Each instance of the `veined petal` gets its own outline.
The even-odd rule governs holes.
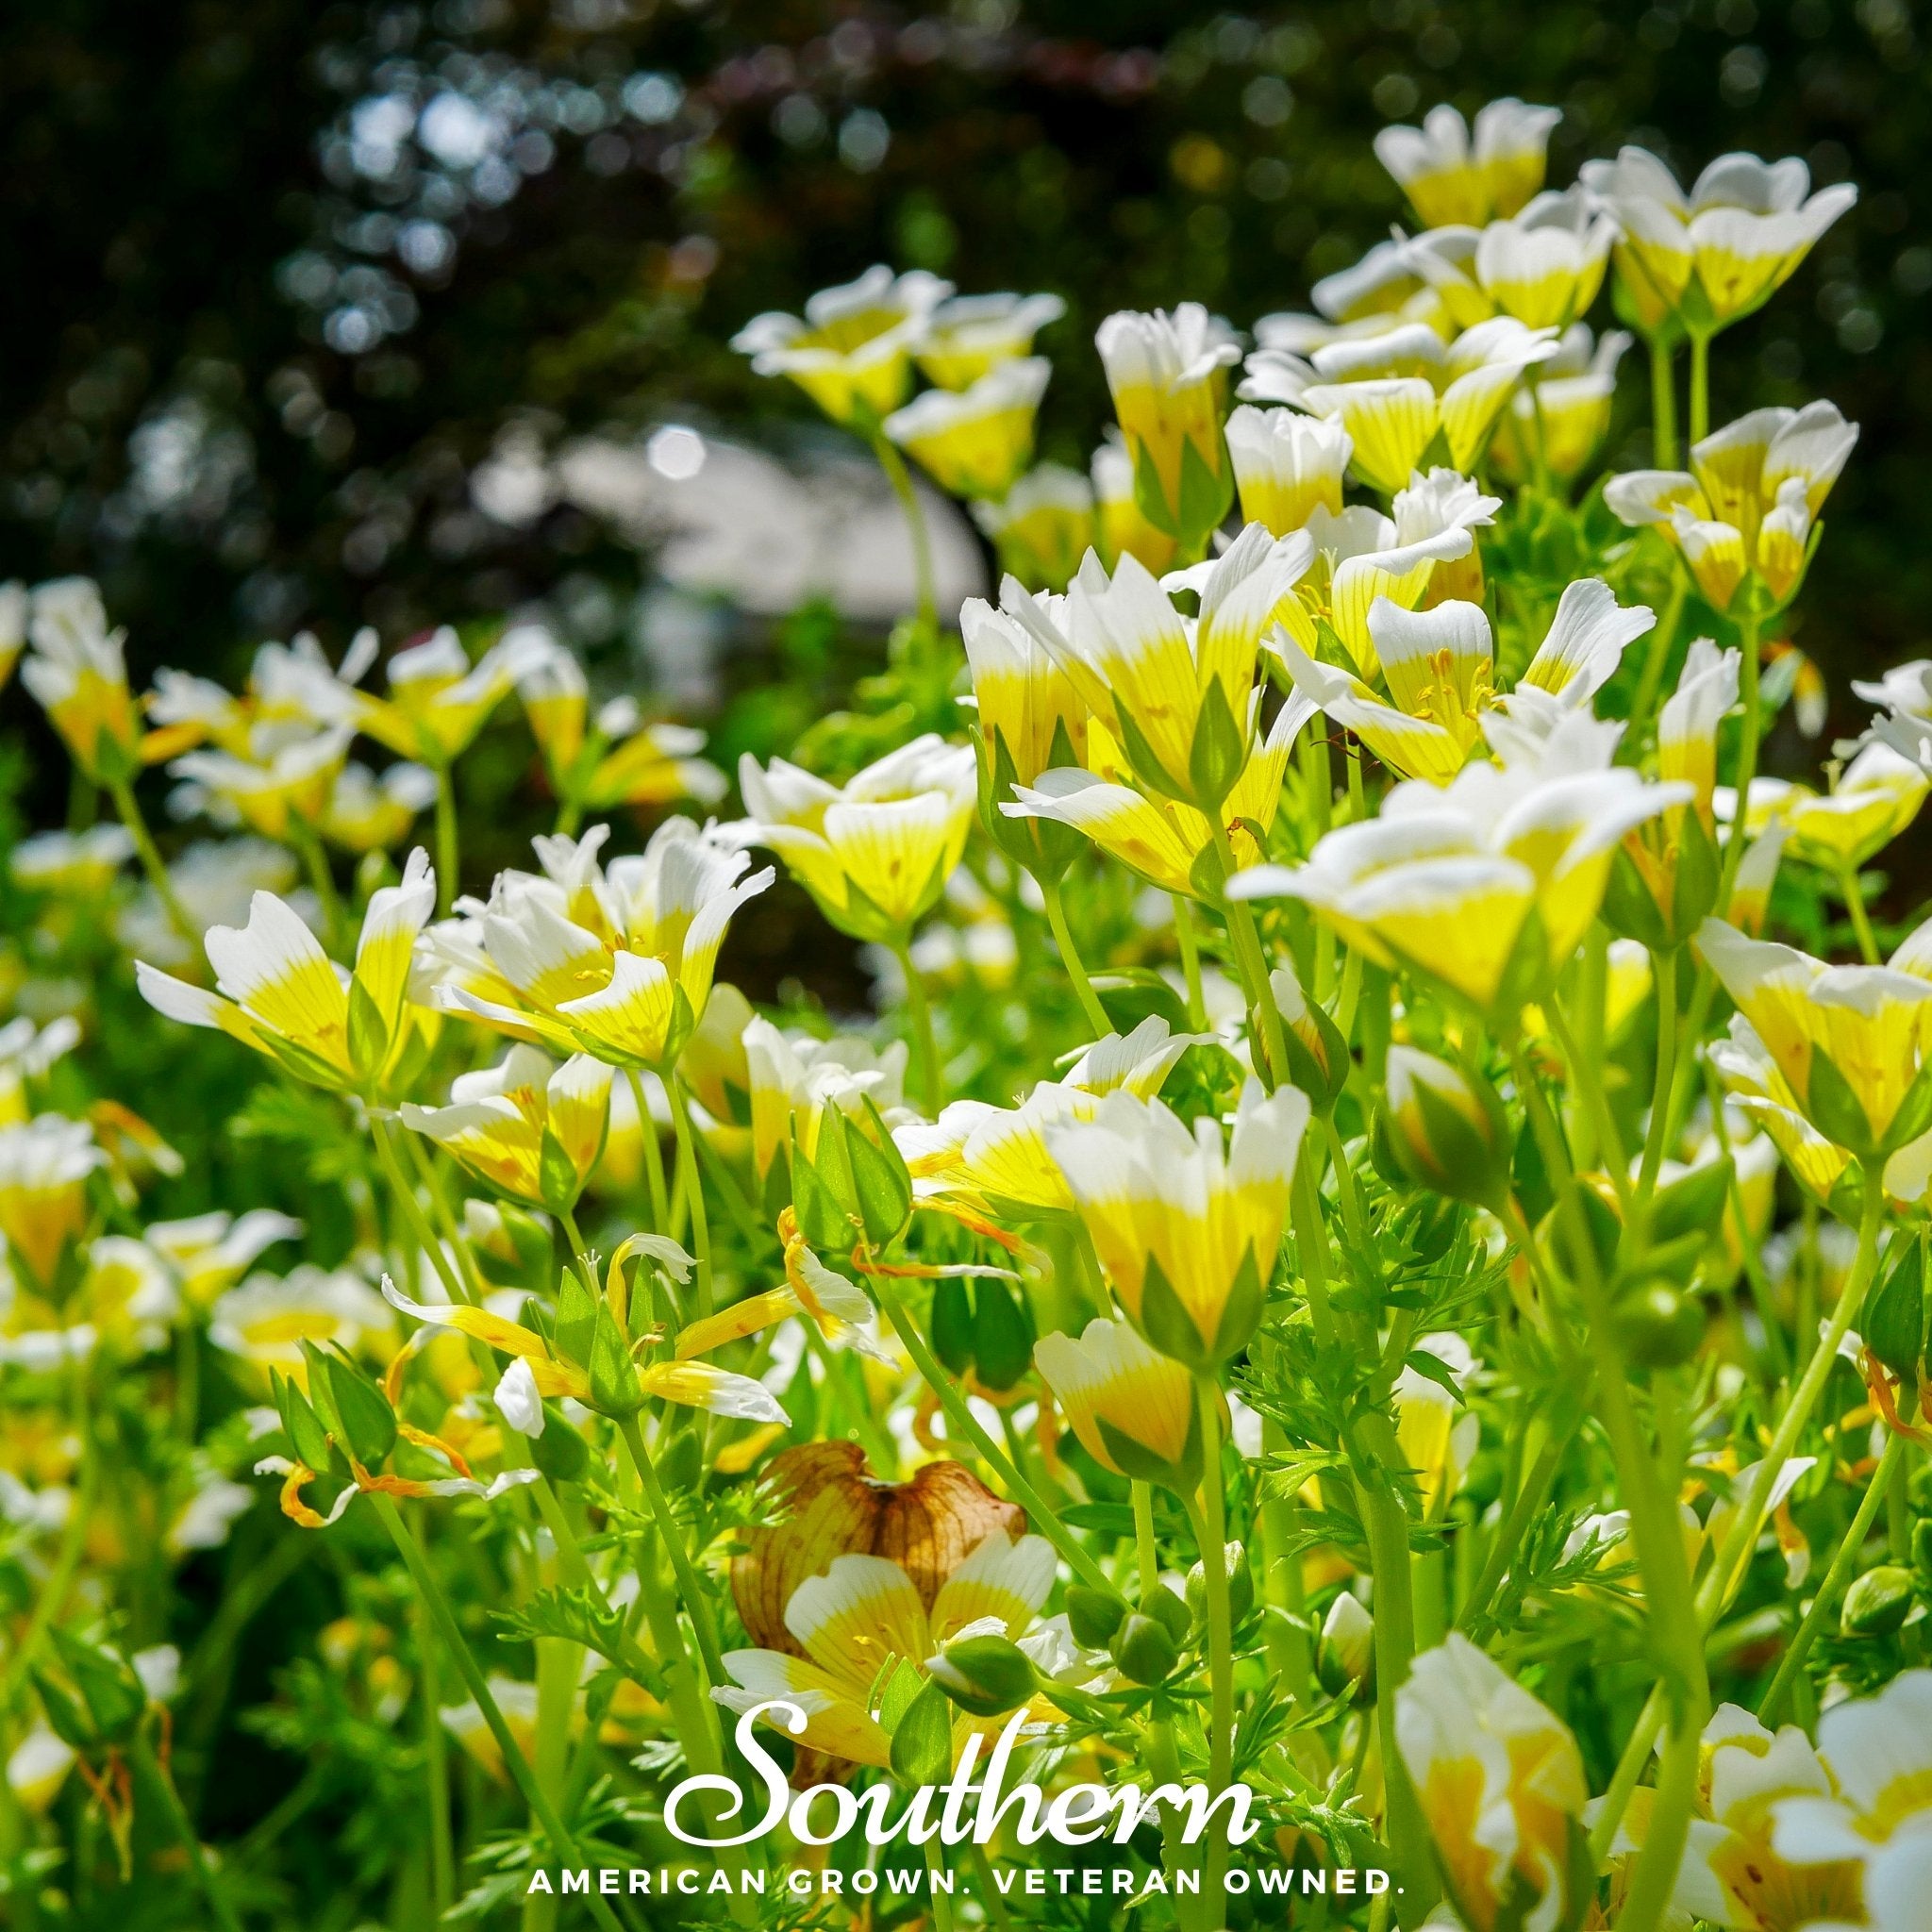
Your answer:
[[[559,1003],[558,1010],[593,1052],[616,1054],[621,1064],[655,1067],[665,1058],[674,1014],[674,981],[663,960],[622,950],[612,957],[612,970],[608,983],[598,991]]]
[[[1052,1546],[1043,1537],[1032,1534],[1011,1541],[1003,1529],[995,1529],[978,1543],[938,1591],[929,1619],[934,1643],[942,1645],[963,1626],[988,1617],[998,1619],[1010,1638],[1019,1636],[1031,1623],[1054,1587],[1058,1560]]]
[[[695,1361],[651,1364],[639,1372],[640,1386],[647,1395],[725,1417],[764,1422],[789,1423],[786,1412],[759,1381]]]
[[[371,997],[393,1044],[409,974],[415,941],[435,908],[437,882],[425,852],[419,846],[410,853],[399,886],[380,888],[370,898],[357,949],[355,977]]]
[[[348,1001],[340,973],[313,934],[287,904],[267,891],[255,892],[246,928],[213,926],[205,937],[207,955],[217,973],[217,986],[268,1030],[317,1056],[347,1076],[352,1074],[347,1039]]]
[[[933,1649],[927,1617],[912,1579],[897,1563],[871,1555],[844,1554],[834,1558],[824,1574],[808,1579],[794,1591],[783,1613],[786,1627],[817,1665],[863,1698],[888,1660],[895,1657],[913,1664],[922,1663]]]

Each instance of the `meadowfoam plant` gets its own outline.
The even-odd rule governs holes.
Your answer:
[[[609,691],[541,628],[263,647],[242,691],[171,671],[140,692],[99,591],[76,579],[0,591],[0,658],[73,758],[71,821],[11,847],[0,1041],[0,1892],[11,1926],[394,1924],[1090,1926],[1107,1909],[1158,1932],[1282,1924],[1506,1932],[1924,1932],[1932,1876],[1932,1434],[1924,1412],[1932,1174],[1932,919],[1884,864],[1932,786],[1932,670],[1860,665],[1871,722],[1823,774],[1768,773],[1817,732],[1824,683],[1791,641],[1807,569],[1859,433],[1827,398],[1708,423],[1714,339],[1773,295],[1854,194],[1746,155],[1714,159],[1690,190],[1639,148],[1545,185],[1553,110],[1507,100],[1377,140],[1419,222],[1246,336],[1195,302],[1107,317],[1081,350],[1058,295],[975,293],[884,267],[744,325],[735,345],[874,451],[911,520],[917,603],[853,708],[721,771],[695,727]],[[468,762],[514,733],[539,794],[493,879],[465,866]],[[968,506],[999,564],[996,589],[941,611],[912,467]],[[1088,473],[1032,459],[1053,367],[1080,354],[1113,399]],[[746,997],[777,932],[786,974],[848,953],[876,977],[875,1015]],[[1631,440],[1602,289],[1649,350],[1649,468],[1595,471]],[[136,795],[159,765],[209,839],[167,858]]]

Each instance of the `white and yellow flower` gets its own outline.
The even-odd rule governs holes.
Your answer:
[[[1907,829],[1916,818],[1932,785],[1924,767],[1881,738],[1858,750],[1824,794],[1797,782],[1754,783],[1749,808],[1750,823],[1775,822],[1785,829],[1784,852],[1791,858],[1840,875],[1859,869]]]
[[[1441,1382],[1406,1365],[1391,1391],[1395,1409],[1397,1447],[1416,1481],[1424,1518],[1438,1518],[1455,1495],[1475,1452],[1480,1436],[1477,1413]],[[1470,1386],[1480,1367],[1464,1338],[1451,1331],[1421,1337],[1413,1346],[1442,1362],[1459,1391]]]
[[[175,809],[203,809],[222,823],[242,825],[266,838],[286,841],[292,834],[304,835],[322,819],[342,771],[352,735],[348,726],[324,728],[257,725],[250,731],[244,756],[219,749],[198,749],[172,761],[168,772],[183,782],[175,798]]]
[[[0,1236],[4,1236],[7,1253],[23,1274],[23,1286],[43,1294],[53,1286],[67,1255],[83,1235],[90,1222],[89,1184],[92,1174],[107,1164],[107,1155],[96,1145],[89,1124],[50,1113],[0,1129]]]
[[[1694,333],[1711,334],[1757,308],[1787,279],[1827,228],[1857,202],[1857,189],[1846,183],[1811,193],[1807,166],[1794,157],[1772,164],[1741,152],[1723,155],[1707,167],[1687,196],[1665,163],[1646,150],[1626,145],[1613,160],[1587,161],[1580,172],[1582,183],[1613,214],[1621,232],[1614,256],[1620,291],[1630,319],[1649,335],[1672,322]]]
[[[1202,1368],[1239,1350],[1255,1329],[1281,1241],[1289,1186],[1311,1109],[1307,1095],[1288,1086],[1264,1100],[1253,1084],[1243,1094],[1227,1144],[1218,1121],[1203,1117],[1188,1126],[1160,1101],[1117,1092],[1104,1097],[1090,1118],[1049,1121],[1041,1128],[1048,1153],[1059,1168],[1112,1290],[1135,1324],[1159,1351]]]
[[[63,1015],[37,1027],[31,1019],[22,1014],[0,1027],[0,1128],[25,1123],[32,1115],[28,1082],[38,1082],[79,1043],[82,1032],[76,1020]]]
[[[1458,110],[1444,102],[1430,110],[1420,128],[1395,125],[1380,129],[1374,142],[1376,158],[1403,190],[1426,227],[1457,224],[1476,225],[1515,215],[1541,190],[1544,178],[1548,138],[1561,118],[1561,109],[1529,105],[1512,96],[1489,102],[1476,115],[1473,130]]]
[[[144,735],[127,679],[122,630],[109,631],[100,591],[92,579],[73,577],[43,582],[31,592],[26,625],[32,646],[21,667],[21,682],[45,712],[82,771],[98,783],[124,783],[142,765],[171,755],[179,746],[168,733]]]
[[[1565,330],[1556,354],[1541,365],[1532,385],[1516,390],[1490,447],[1491,471],[1510,482],[1525,483],[1536,474],[1539,446],[1546,472],[1564,482],[1576,477],[1596,454],[1608,429],[1619,364],[1633,340],[1625,331],[1608,330],[1593,342],[1589,325],[1578,321]]]
[[[210,1309],[208,1335],[214,1345],[262,1369],[273,1369],[300,1382],[307,1378],[303,1341],[323,1347],[334,1345],[353,1353],[391,1339],[394,1322],[381,1296],[359,1275],[346,1269],[328,1270],[303,1262],[283,1278],[258,1272],[219,1296]]]
[[[1574,1839],[1588,1794],[1580,1756],[1573,1734],[1548,1707],[1507,1677],[1492,1660],[1458,1634],[1417,1657],[1409,1678],[1395,1693],[1395,1740],[1435,1842],[1451,1900],[1474,1932],[1486,1932],[1496,1924],[1507,1899],[1516,1903],[1525,1889],[1530,1902],[1520,1922],[1526,1932],[1549,1932],[1566,1922]]]
[[[1607,765],[1617,731],[1581,713],[1569,713],[1545,741],[1515,747],[1501,764],[1468,764],[1446,788],[1411,780],[1390,792],[1378,819],[1342,826],[1325,835],[1302,867],[1260,866],[1230,882],[1230,892],[1239,897],[1295,896],[1374,962],[1432,977],[1485,1010],[1515,1001],[1559,968],[1581,941],[1604,899],[1613,856],[1624,834],[1689,795],[1686,787],[1647,784],[1630,770]]]
[[[1239,396],[1246,402],[1283,403],[1340,425],[1351,437],[1355,471],[1369,486],[1389,495],[1405,488],[1439,436],[1452,468],[1468,475],[1483,454],[1499,415],[1524,372],[1557,353],[1556,329],[1529,327],[1507,315],[1471,325],[1447,344],[1434,327],[1413,323],[1367,338],[1339,340],[1311,349],[1306,357],[1285,349],[1258,349],[1249,356]]]
[[[850,283],[820,291],[806,301],[804,318],[772,310],[753,318],[732,340],[732,348],[751,357],[756,374],[789,377],[802,388],[832,421],[871,428],[899,406],[909,385],[912,352],[923,341],[935,309],[954,291],[951,284],[921,270],[896,275],[881,263]]]
[[[1031,356],[1035,334],[1065,314],[1064,299],[1049,292],[1024,296],[1007,292],[950,297],[931,309],[913,350],[920,370],[942,390],[968,391],[997,366]]]
[[[8,863],[13,879],[25,889],[80,902],[108,899],[125,863],[136,855],[133,835],[118,823],[103,822],[77,833],[52,831],[30,835],[13,847]]]
[[[786,1148],[793,1144],[809,1159],[815,1158],[820,1126],[828,1107],[860,1119],[869,1101],[891,1124],[902,1108],[908,1046],[899,1041],[880,1050],[859,1036],[837,1036],[824,1040],[784,1033],[762,1017],[753,1017],[743,1029],[754,1164],[761,1181]]]
[[[1774,608],[1787,602],[1802,577],[1816,534],[1818,513],[1857,440],[1858,431],[1826,400],[1798,409],[1765,408],[1737,420],[1691,447],[1691,472],[1638,471],[1612,477],[1605,489],[1605,503],[1630,526],[1656,525],[1681,550],[1701,593],[1716,608],[1727,611],[1754,581]]]
[[[1455,324],[1468,329],[1494,316],[1508,316],[1530,329],[1565,329],[1587,311],[1601,287],[1617,230],[1616,222],[1599,211],[1582,190],[1539,192],[1516,216],[1481,225],[1436,226],[1408,243],[1408,255],[1416,272],[1435,289]]]
[[[1108,569],[1115,569],[1123,557],[1131,556],[1155,573],[1166,570],[1173,561],[1178,546],[1174,538],[1151,523],[1138,503],[1134,464],[1118,428],[1109,427],[1106,441],[1093,453],[1089,467],[1095,506],[1094,548]]]
[[[931,908],[964,850],[976,802],[975,759],[972,747],[948,745],[935,734],[925,734],[874,762],[840,788],[777,758],[763,769],[747,754],[741,761],[739,781],[750,817],[733,829],[737,837],[776,852],[834,925],[858,939],[885,941],[903,939],[914,922]]]
[[[491,713],[544,652],[543,641],[527,630],[513,631],[485,651],[473,666],[454,628],[443,626],[427,640],[398,652],[388,661],[386,697],[355,691],[357,727],[402,758],[417,759],[437,769],[444,768],[474,741]]]
[[[723,836],[675,817],[656,830],[642,854],[598,863],[608,827],[595,827],[579,841],[556,836],[534,841],[544,876],[508,870],[498,876],[473,935],[444,933],[441,958],[457,965],[430,991],[434,1005],[565,1055],[583,1052],[612,1067],[659,1070],[672,1064],[706,1009],[719,949],[733,913],[772,883],[771,868],[745,878],[749,856]]]
[[[338,771],[317,824],[327,841],[350,853],[388,852],[408,839],[418,817],[436,801],[437,777],[426,766],[411,761],[395,761],[377,774],[359,761],[350,760]]]
[[[1041,1338],[1034,1349],[1035,1365],[1083,1447],[1105,1470],[1187,1490],[1199,1480],[1201,1458],[1199,1413],[1191,1374],[1180,1363],[1150,1347],[1128,1323],[1095,1317],[1078,1336],[1056,1332]]]
[[[1093,485],[1086,475],[1058,464],[1042,462],[1020,476],[998,501],[974,501],[970,508],[975,523],[993,544],[1003,570],[1032,591],[1062,591],[1097,538]]]
[[[1016,1641],[1028,1637],[1055,1580],[1056,1561],[1051,1544],[1032,1534],[1013,1541],[997,1529],[980,1542],[940,1587],[928,1609],[907,1570],[883,1557],[847,1553],[795,1589],[785,1607],[784,1625],[804,1655],[766,1649],[730,1651],[723,1660],[734,1683],[715,1688],[714,1695],[730,1709],[747,1710],[775,1699],[793,1704],[806,1715],[799,1742],[846,1761],[891,1768],[891,1737],[879,1720],[878,1700],[902,1670],[925,1677],[929,1659],[972,1625],[984,1625]],[[954,1721],[954,1757],[975,1731],[996,1732],[1007,1720],[977,1720],[959,1715]]]
[[[1174,311],[1118,311],[1103,321],[1095,339],[1125,443],[1138,508],[1156,528],[1175,539],[1183,554],[1193,555],[1225,515],[1232,494],[1232,477],[1222,432],[1229,368],[1240,361],[1240,351],[1228,328],[1198,303],[1183,303]]]
[[[1887,966],[1831,966],[1786,945],[1752,940],[1722,921],[1707,919],[1697,931],[1697,949],[1735,1003],[1786,1083],[1796,1108],[1824,1137],[1864,1161],[1891,1151],[1932,1126],[1932,1077],[1924,1072],[1932,1038],[1932,977],[1926,976],[1915,936],[1907,940]]]
[[[1306,526],[1318,508],[1332,517],[1341,512],[1343,482],[1353,450],[1352,441],[1342,425],[1285,408],[1261,409],[1245,403],[1231,411],[1224,430],[1244,524],[1259,524],[1279,539]]]
[[[450,1105],[434,1108],[405,1102],[400,1114],[405,1124],[437,1142],[471,1173],[514,1198],[559,1214],[572,1209],[597,1161],[606,1136],[612,1069],[582,1053],[557,1066],[536,1048],[518,1043],[496,1067],[458,1076],[450,1089]]]
[[[914,458],[947,492],[974,499],[1000,499],[1011,488],[1032,458],[1035,417],[1052,372],[1045,358],[1028,357],[999,362],[965,391],[929,390],[890,415],[882,425],[882,433]]]
[[[246,927],[211,926],[203,942],[216,976],[216,991],[192,986],[138,959],[136,982],[148,1003],[170,1019],[225,1032],[316,1085],[356,1091],[377,1090],[400,1058],[410,1030],[405,1009],[414,942],[433,909],[437,881],[421,848],[411,853],[400,883],[371,895],[358,940],[353,974],[341,971],[289,904],[263,891],[255,893]]]
[[[168,1264],[186,1301],[204,1308],[238,1280],[269,1247],[279,1241],[300,1239],[305,1224],[275,1209],[255,1208],[237,1216],[222,1208],[186,1219],[149,1224],[142,1238]]]

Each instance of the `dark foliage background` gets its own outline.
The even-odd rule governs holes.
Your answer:
[[[754,379],[723,343],[742,319],[885,258],[941,270],[967,288],[1055,288],[1072,310],[1045,343],[1061,364],[1044,416],[1048,452],[1080,462],[1106,405],[1090,331],[1110,308],[1201,297],[1243,325],[1358,256],[1403,210],[1368,145],[1381,122],[1509,92],[1563,106],[1551,178],[1630,138],[1658,147],[1686,175],[1727,147],[1804,155],[1819,181],[1856,178],[1863,196],[1783,297],[1719,344],[1714,420],[1749,402],[1828,393],[1865,426],[1806,601],[1802,641],[1835,675],[1919,648],[1932,570],[1916,456],[1932,425],[1932,93],[1923,25],[1900,0],[1722,0],[1609,8],[1522,0],[1449,7],[1413,0],[1227,12],[1150,0],[972,0],[926,12],[807,0],[437,0],[426,6],[219,0],[164,6],[44,0],[0,25],[0,216],[15,286],[0,315],[0,575],[93,572],[132,630],[134,659],[232,668],[258,639],[312,624],[336,646],[361,621],[391,637],[552,595],[590,649],[624,632],[645,564],[569,508],[511,533],[473,509],[466,475],[509,424],[548,435],[675,412],[716,423],[806,413],[802,398]]]

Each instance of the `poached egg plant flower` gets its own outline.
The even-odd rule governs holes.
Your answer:
[[[354,970],[344,973],[287,902],[263,890],[254,893],[245,927],[210,926],[203,942],[217,981],[213,991],[183,981],[143,961],[136,961],[137,985],[148,1004],[172,1020],[228,1033],[310,1084],[374,1096],[382,1093],[398,1067],[414,1029],[405,1008],[414,943],[435,906],[436,874],[419,847],[408,858],[400,882],[371,894],[356,948]]]
[[[1376,158],[1404,192],[1426,227],[1481,224],[1516,215],[1543,186],[1549,136],[1562,117],[1559,108],[1529,105],[1513,96],[1491,101],[1478,111],[1473,128],[1456,108],[1444,102],[1430,109],[1420,127],[1396,125],[1383,128],[1373,142]]]

